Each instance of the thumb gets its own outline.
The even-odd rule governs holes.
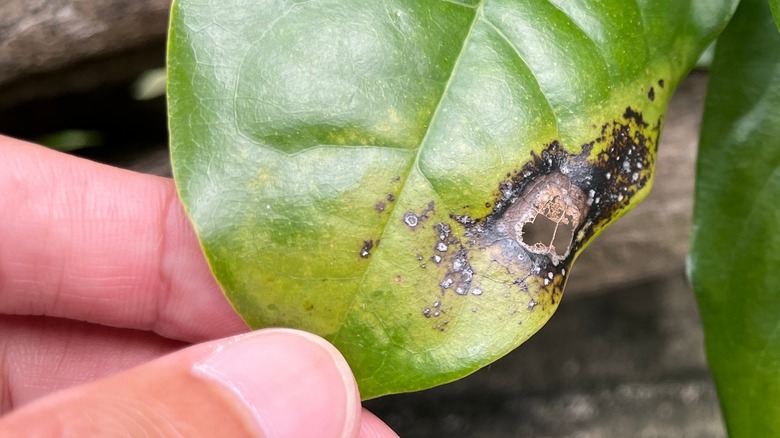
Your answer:
[[[334,347],[315,335],[287,329],[268,329],[235,337],[193,346],[136,368],[99,381],[60,392],[25,406],[0,419],[0,436],[184,436],[347,437],[358,436],[361,426],[361,409],[357,386],[346,362]]]

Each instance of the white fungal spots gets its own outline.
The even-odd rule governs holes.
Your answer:
[[[407,212],[404,216],[403,220],[406,225],[412,228],[414,228],[418,225],[419,221],[418,217],[413,213],[411,212]]]
[[[482,289],[478,288],[473,288],[471,292],[473,295],[478,296],[482,295],[483,293]]]
[[[462,270],[465,264],[465,262],[464,260],[460,258],[456,258],[453,262],[453,269],[454,271],[458,271]]]
[[[530,300],[528,304],[528,308],[529,310],[533,310],[538,304],[537,302],[532,299],[533,300]]]
[[[446,252],[448,248],[448,245],[443,242],[439,242],[436,246],[436,250],[442,252]]]
[[[445,280],[440,283],[440,286],[445,289],[451,287],[454,282],[452,278],[446,278]]]

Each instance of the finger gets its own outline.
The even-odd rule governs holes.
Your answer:
[[[28,405],[0,419],[0,436],[12,436],[16,433],[37,436],[58,436],[66,432],[76,436],[126,435],[131,436],[189,436],[342,437],[359,436],[361,412],[356,384],[343,357],[327,342],[313,335],[286,329],[271,329],[195,346],[126,372],[91,384],[67,390]]]
[[[373,414],[365,409],[362,410],[361,423],[359,435],[360,438],[383,438],[398,437],[398,435],[385,423]]]
[[[113,326],[156,331],[164,336],[191,341],[209,339],[245,331],[246,326],[232,309],[216,284],[177,197],[171,180],[122,170],[80,159],[5,137],[0,137],[0,294],[0,314],[45,315],[75,319]]]
[[[50,393],[115,374],[180,349],[187,344],[164,338],[151,332],[114,328],[70,320],[45,317],[13,316],[0,316],[0,407],[0,414],[21,406]]]

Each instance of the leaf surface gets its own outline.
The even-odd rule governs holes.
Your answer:
[[[710,78],[698,161],[691,270],[704,325],[708,360],[716,382],[730,437],[780,436],[780,110],[780,37],[766,1],[744,0],[723,35],[719,38]]]
[[[316,332],[336,344],[352,366],[364,398],[425,388],[461,377],[509,352],[539,329],[557,308],[574,259],[593,237],[647,194],[651,184],[656,145],[670,93],[729,18],[734,0],[549,1],[287,0],[213,2],[181,0],[174,3],[169,46],[169,105],[174,173],[181,196],[215,274],[235,308],[252,327],[285,326]]]

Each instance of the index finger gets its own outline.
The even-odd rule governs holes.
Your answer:
[[[44,315],[74,319],[113,326],[155,331],[164,336],[190,341],[201,341],[246,331],[247,327],[231,307],[215,282],[177,196],[172,180],[114,168],[63,154],[0,135],[0,313],[23,315]]]

